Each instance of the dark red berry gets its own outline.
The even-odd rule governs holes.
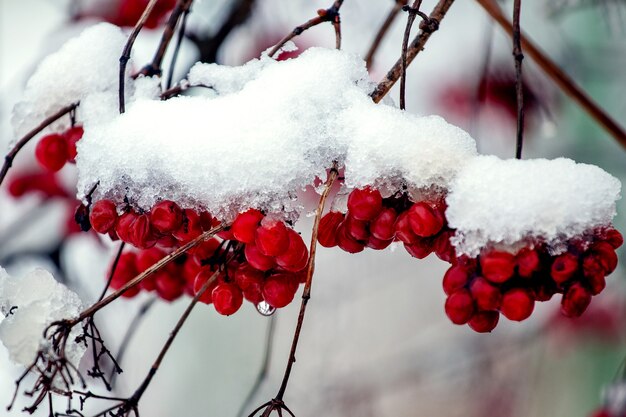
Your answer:
[[[118,290],[139,274],[139,272],[136,266],[136,254],[133,252],[123,252],[120,257],[111,280],[111,289]],[[139,293],[139,286],[133,286],[123,293],[121,296],[129,298],[133,297]],[[107,274],[107,278],[110,274],[114,263],[112,263]]]
[[[622,234],[617,230],[613,228],[606,230],[606,234],[605,239],[607,243],[608,243],[615,249],[619,248],[623,243],[624,241]]]
[[[513,321],[522,321],[530,316],[534,308],[535,300],[528,290],[520,288],[514,288],[503,294],[501,306],[500,310],[504,316]]]
[[[395,232],[395,237],[399,240],[406,244],[412,244],[416,242],[419,238],[413,231],[410,224],[408,216],[408,212],[405,211],[398,216],[396,222],[394,226]]]
[[[513,276],[515,265],[515,257],[511,254],[507,252],[496,251],[492,251],[480,256],[480,264],[483,277],[494,283],[504,283]]]
[[[516,256],[516,261],[519,275],[527,278],[532,276],[532,274],[538,270],[540,265],[540,261],[538,253],[534,249],[524,248],[520,250]]]
[[[39,163],[45,168],[51,171],[58,171],[64,166],[68,158],[68,151],[66,139],[62,135],[54,134],[50,134],[41,138],[36,147],[35,151],[35,155]]]
[[[297,232],[292,229],[287,229],[289,237],[289,246],[287,251],[283,254],[276,257],[276,264],[285,270],[291,272],[298,272],[304,269],[308,263],[308,250],[301,236]]]
[[[349,235],[354,239],[358,241],[367,241],[370,235],[368,228],[368,222],[356,219],[349,215],[345,219],[343,223],[346,230]]]
[[[139,251],[136,256],[136,265],[139,271],[142,272],[146,270],[152,266],[166,256],[166,253],[160,249],[156,248],[152,248],[147,250]]]
[[[333,247],[337,245],[337,230],[344,217],[343,213],[331,211],[325,215],[321,218],[319,227],[318,232],[318,242],[323,246],[328,248]]]
[[[561,284],[565,282],[575,275],[578,269],[578,258],[574,255],[570,253],[565,253],[555,258],[552,264],[551,269],[551,276],[557,284]]]
[[[590,252],[595,254],[599,257],[598,259],[605,269],[607,275],[613,272],[617,266],[618,260],[617,256],[613,247],[609,244],[605,242],[597,242],[590,248]]]
[[[433,250],[434,242],[432,239],[422,238],[417,238],[413,244],[405,244],[404,246],[408,253],[412,256],[418,259],[422,259],[428,256]]]
[[[467,269],[460,265],[454,265],[447,270],[444,276],[443,281],[443,288],[446,295],[450,295],[465,287],[468,283],[469,279],[469,275]]]
[[[277,273],[279,274],[274,274],[267,278],[263,286],[263,297],[266,302],[273,307],[277,308],[281,308],[289,304],[293,299],[297,290],[298,284],[297,278],[293,274]]]
[[[605,269],[596,254],[590,253],[583,258],[582,267],[584,277],[587,279],[592,295],[597,295],[606,287],[605,274]]]
[[[372,220],[379,214],[382,209],[382,197],[379,191],[368,187],[361,189],[354,189],[349,195],[347,204],[349,213],[354,219],[366,221]]]
[[[115,231],[121,240],[127,243],[131,243],[130,235],[132,226],[134,222],[138,217],[138,214],[133,211],[131,211],[121,215],[118,219],[115,225]]]
[[[265,256],[279,256],[286,252],[289,246],[289,236],[284,222],[280,220],[272,219],[266,217],[262,220],[261,224],[256,231],[256,238],[255,240],[256,246]]]
[[[110,200],[104,200],[98,201],[92,205],[89,217],[90,222],[92,226],[98,233],[105,234],[112,230],[114,227],[118,217],[115,204]]]
[[[367,239],[366,246],[369,248],[376,250],[381,250],[387,248],[392,242],[393,244],[393,239],[389,240],[380,240],[373,236],[369,236],[368,241]]]
[[[260,223],[264,216],[259,210],[254,209],[250,209],[245,212],[239,213],[233,222],[231,227],[231,231],[234,237],[239,241],[245,243],[252,243],[255,241],[256,231]]]
[[[473,315],[471,319],[467,324],[475,331],[481,333],[486,333],[490,332],[497,326],[499,319],[500,314],[496,311],[479,311]]]
[[[235,282],[242,291],[245,298],[252,303],[257,304],[263,300],[262,290],[264,283],[264,274],[260,271],[252,267],[249,264],[245,263],[240,265],[235,274]]]
[[[461,325],[467,323],[472,317],[475,311],[474,302],[469,292],[469,291],[462,289],[448,296],[445,303],[445,311],[450,320],[455,324]]]
[[[455,248],[451,243],[450,238],[455,235],[453,231],[448,230],[443,232],[436,236],[433,247],[436,255],[442,260],[446,262],[452,263],[456,257],[456,253]]]
[[[212,292],[212,299],[214,307],[219,314],[228,316],[234,314],[241,306],[243,302],[243,295],[238,286],[232,283],[222,282],[215,287]]]
[[[132,222],[128,231],[128,243],[130,243],[134,246],[141,249],[146,249],[154,246],[157,240],[151,228],[150,221],[147,214],[143,214],[137,216],[133,222]]]
[[[166,234],[174,231],[181,227],[183,219],[183,211],[175,202],[168,200],[164,200],[154,205],[150,212],[150,221],[152,225],[158,232]]]
[[[470,292],[474,299],[479,310],[489,311],[490,310],[496,310],[501,307],[502,299],[502,294],[498,288],[482,277],[476,277],[470,285]]]
[[[365,245],[352,237],[348,230],[347,224],[347,219],[339,225],[337,232],[337,243],[340,248],[345,251],[351,253],[357,253],[363,251]]]
[[[274,257],[264,255],[254,244],[246,244],[245,247],[244,252],[247,262],[253,267],[260,271],[268,271],[276,266],[276,262]]]
[[[581,283],[577,282],[571,286],[563,296],[561,303],[561,310],[564,315],[568,317],[580,317],[590,304],[592,295]]]
[[[182,243],[186,243],[190,241],[199,236],[202,232],[200,221],[200,217],[196,211],[191,209],[184,209],[183,214],[182,221],[179,228],[172,232],[172,236]]]
[[[206,266],[198,271],[194,279],[193,286],[193,290],[194,294],[198,294],[198,293],[209,279],[216,273]],[[210,304],[213,302],[212,297],[212,292],[214,288],[218,285],[219,281],[216,277],[198,299],[201,303]]]
[[[395,234],[395,224],[397,217],[396,211],[392,208],[384,208],[379,214],[371,223],[369,226],[369,230],[372,236],[373,236],[377,239],[384,241],[393,239]]]
[[[418,202],[411,206],[408,211],[408,217],[411,228],[416,235],[422,237],[428,237],[437,234],[442,228],[444,224],[444,217],[439,211],[426,202]]]
[[[63,135],[66,140],[67,144],[67,161],[73,163],[74,163],[77,155],[76,144],[82,137],[84,133],[83,127],[79,126],[74,126],[67,130]]]
[[[185,282],[180,279],[169,274],[164,272],[158,272],[155,279],[156,283],[156,291],[159,296],[163,299],[167,301],[173,301],[177,299],[184,294],[184,290]]]

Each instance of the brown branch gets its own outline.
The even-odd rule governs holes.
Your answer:
[[[0,185],[5,180],[6,175],[19,151],[35,136],[47,127],[65,115],[73,111],[80,103],[74,103],[61,109],[43,121],[36,127],[19,140],[16,143],[5,157],[5,161],[0,172]]]
[[[575,101],[601,126],[621,145],[626,148],[626,132],[616,121],[594,102],[592,98],[583,90],[550,58],[540,49],[525,35],[520,35],[521,44],[525,53],[533,59],[536,63],[557,85],[566,94]],[[503,13],[498,4],[493,0],[476,0],[495,21],[511,36],[513,32],[513,25]]]
[[[296,27],[276,45],[272,49],[268,54],[269,57],[273,57],[286,43],[307,30],[324,22],[332,22],[335,28],[336,38],[336,46],[338,50],[341,44],[340,19],[339,11],[343,3],[343,0],[336,0],[330,8],[317,10],[319,15]]]
[[[377,33],[365,56],[366,66],[367,69],[370,70],[376,53],[385,36],[388,32],[390,27],[404,5],[405,6],[408,2],[408,0],[396,0],[394,6],[389,13]]]
[[[107,282],[101,293],[100,298],[99,296],[98,301],[102,300],[106,294],[106,293],[109,288],[116,271],[118,264],[124,248],[125,246],[125,242],[122,242],[120,245],[112,266],[108,277]]]
[[[178,0],[176,5],[166,23],[161,40],[153,58],[152,62],[143,68],[140,73],[147,76],[161,75],[161,68],[163,59],[168,46],[176,31],[176,27],[182,15],[190,9],[193,0]]]
[[[405,95],[406,93],[406,72],[407,64],[406,60],[409,40],[411,29],[415,20],[418,15],[427,22],[428,16],[419,11],[422,1],[423,0],[415,0],[411,7],[406,6],[402,8],[409,13],[403,39],[401,57],[402,67],[400,83],[400,109],[405,111],[406,105]]]
[[[183,14],[175,47],[170,63],[169,70],[166,87],[164,88],[168,89],[172,86],[175,68],[181,45],[185,35],[187,18],[190,10],[186,10]]]
[[[125,112],[125,85],[126,67],[131,55],[133,45],[139,33],[140,32],[158,0],[150,0],[143,13],[133,29],[124,47],[122,55],[119,60],[120,61],[119,76],[119,87],[118,91],[119,97],[119,113],[121,114]]]
[[[67,325],[71,327],[94,314],[102,308],[106,306],[118,298],[128,290],[141,282],[146,278],[159,270],[186,252],[200,243],[212,237],[224,229],[225,225],[220,225],[200,235],[183,246],[180,247],[154,264],[149,268],[132,279],[119,289],[102,300],[94,304],[85,310],[76,318],[68,321]]]
[[[438,28],[440,23],[445,16],[450,7],[454,2],[454,0],[439,0],[431,13],[428,17],[420,26],[420,31],[408,47],[406,57],[406,66],[410,65],[419,52],[423,50],[430,37]],[[379,83],[375,89],[370,95],[374,102],[378,103],[389,91],[401,76],[402,70],[402,58],[399,58],[392,68],[388,72],[383,80]]]
[[[513,23],[513,55],[515,60],[516,82],[517,117],[516,157],[516,159],[521,159],[522,155],[524,124],[524,99],[523,92],[522,69],[522,64],[523,56],[520,38],[521,30],[520,26],[521,0],[514,0]]]

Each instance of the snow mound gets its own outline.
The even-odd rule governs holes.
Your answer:
[[[453,182],[448,196],[446,216],[450,226],[457,229],[454,242],[457,252],[474,256],[483,248],[490,244],[502,244],[512,246],[525,239],[538,239],[544,241],[556,251],[563,250],[562,244],[569,239],[591,231],[596,228],[609,225],[616,213],[616,200],[620,199],[621,182],[597,166],[579,163],[566,158],[525,160],[502,160],[493,156],[479,156],[465,165]]]
[[[418,117],[384,104],[374,104],[368,96],[373,87],[362,60],[356,56],[341,51],[311,48],[295,59],[278,62],[266,56],[252,61],[242,67],[229,67],[212,64],[196,64],[189,75],[189,84],[211,86],[210,95],[178,97],[166,101],[139,99],[128,105],[126,113],[106,120],[86,108],[84,113],[95,115],[85,120],[85,135],[78,144],[79,194],[80,199],[99,181],[94,199],[109,198],[122,205],[126,199],[138,208],[147,210],[158,200],[171,199],[186,207],[207,210],[223,219],[228,219],[241,210],[254,207],[273,212],[297,213],[301,210],[294,199],[297,192],[313,182],[316,177],[326,178],[325,171],[335,161],[344,166],[347,186],[361,186],[371,184],[399,187],[404,184],[413,188],[445,187],[465,162],[476,155],[475,142],[467,133],[437,117]]]

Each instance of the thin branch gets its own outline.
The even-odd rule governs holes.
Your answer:
[[[124,47],[122,55],[119,60],[120,61],[119,76],[119,88],[118,92],[119,96],[119,113],[121,114],[125,112],[125,87],[126,67],[131,55],[133,45],[138,35],[152,11],[158,0],[150,0],[143,13],[133,29]]]
[[[276,45],[272,49],[268,54],[268,56],[272,57],[289,41],[303,33],[305,31],[324,22],[332,22],[335,28],[337,49],[339,49],[341,44],[340,21],[339,11],[343,3],[343,0],[336,0],[330,8],[318,10],[318,15],[301,25],[296,27]]]
[[[404,5],[405,6],[408,2],[408,0],[396,0],[394,6],[389,13],[377,33],[365,56],[366,66],[369,71],[372,66],[375,55],[382,41],[388,32],[390,27]]]
[[[111,268],[107,282],[99,298],[98,297],[98,302],[102,300],[106,294],[106,293],[109,288],[116,270],[122,253],[125,246],[125,242],[122,242],[119,247],[119,249],[117,253]]]
[[[527,37],[523,34],[520,34],[521,45],[526,54],[532,58],[535,62],[557,85],[566,94],[575,101],[601,126],[621,145],[626,149],[626,131],[609,115],[601,108],[550,58],[541,50]],[[513,30],[513,25],[503,13],[498,4],[493,0],[476,0],[485,10],[508,34],[512,36]]]
[[[517,116],[517,126],[516,149],[516,159],[521,159],[522,155],[524,123],[524,101],[522,75],[522,64],[523,56],[520,38],[521,30],[520,26],[521,0],[514,0],[513,23],[513,55],[515,60],[516,82]]]
[[[62,117],[75,109],[80,103],[74,103],[61,109],[41,122],[40,124],[15,143],[13,147],[5,157],[5,161],[0,172],[0,185],[3,182],[9,169],[12,165],[14,159],[18,153],[30,140],[47,127]]]
[[[411,29],[415,20],[418,15],[427,21],[428,16],[419,11],[422,1],[423,0],[415,0],[411,7],[406,6],[402,8],[409,13],[403,39],[401,57],[402,67],[400,85],[400,109],[405,111],[406,105],[405,97],[406,91],[406,73],[407,63],[406,61],[408,45]]]
[[[187,9],[183,14],[183,15],[174,51],[171,59],[168,76],[167,83],[165,88],[169,89],[173,83],[173,79],[176,63],[182,42],[185,36],[186,27],[186,23],[189,12]]]
[[[419,52],[423,50],[430,37],[439,27],[440,23],[445,16],[450,7],[454,2],[454,0],[440,0],[436,5],[431,13],[428,17],[420,26],[420,31],[408,47],[406,57],[406,66],[410,65]],[[381,81],[370,95],[374,102],[378,103],[390,90],[400,77],[402,72],[402,58],[399,58],[392,68],[388,72],[383,80]]]

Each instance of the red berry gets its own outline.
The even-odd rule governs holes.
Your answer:
[[[117,290],[123,287],[127,283],[139,274],[136,265],[136,254],[132,252],[123,252],[120,257],[111,281],[111,289]],[[139,293],[139,289],[138,286],[133,286],[121,295],[128,298],[133,297]],[[110,275],[113,265],[112,263],[107,274],[107,278]]]
[[[9,181],[8,190],[13,197],[20,197],[27,193],[33,193],[37,192],[41,194],[46,198],[53,197],[71,197],[60,184],[55,174],[51,172],[36,172],[38,173],[21,174],[11,177]]]
[[[486,333],[490,332],[497,326],[499,319],[500,314],[496,311],[480,311],[473,315],[471,319],[467,324],[475,331],[481,333]]]
[[[374,219],[379,214],[382,209],[382,197],[379,191],[368,187],[361,189],[354,189],[349,195],[347,204],[350,216],[358,220],[368,221]]]
[[[344,217],[343,213],[331,211],[325,215],[320,219],[320,223],[318,231],[318,242],[323,246],[328,248],[333,247],[337,245],[337,230]]]
[[[500,310],[504,316],[513,321],[522,321],[530,316],[534,308],[535,301],[529,291],[521,288],[514,288],[503,294],[502,298],[502,302]]]
[[[274,274],[267,278],[263,286],[263,297],[265,301],[273,307],[277,308],[281,308],[289,304],[293,299],[298,287],[298,280],[293,274],[280,273]]]
[[[218,220],[212,216],[209,212],[205,211],[201,211],[199,217],[200,215],[200,225],[202,230],[204,231],[208,231],[217,226],[220,224],[219,220]]]
[[[279,256],[286,252],[289,247],[289,237],[286,226],[283,221],[267,218],[262,219],[261,226],[257,227],[255,243],[260,252],[267,256]]]
[[[200,265],[205,261],[211,258],[215,253],[222,243],[217,238],[211,238],[207,240],[200,243],[196,246],[194,248],[190,249],[188,253],[193,256],[193,261]]]
[[[244,263],[236,270],[234,278],[236,283],[242,291],[245,298],[252,303],[257,304],[263,300],[262,290],[264,283],[264,274],[260,271],[252,267],[248,264]]]
[[[150,212],[150,221],[152,225],[158,232],[166,234],[174,231],[181,227],[183,219],[183,211],[175,202],[168,200],[164,200],[154,205]]]
[[[200,221],[200,217],[197,212],[191,209],[184,209],[183,214],[182,221],[179,228],[172,232],[172,236],[182,243],[186,243],[194,239],[199,236],[202,232]]]
[[[419,238],[413,231],[409,221],[408,212],[402,212],[397,218],[396,222],[394,226],[395,232],[395,237],[404,243],[409,245],[415,243]]]
[[[448,231],[443,232],[436,237],[434,241],[434,251],[437,256],[442,260],[446,262],[452,263],[456,257],[456,253],[455,248],[451,243],[450,238],[455,235],[453,231],[448,230]]]
[[[184,290],[185,282],[165,272],[158,272],[155,277],[156,283],[156,290],[158,295],[163,299],[167,301],[173,301],[177,299],[183,295]]]
[[[245,243],[252,243],[255,241],[256,231],[260,223],[264,216],[259,210],[254,209],[250,209],[245,212],[239,213],[233,222],[231,227],[231,231],[234,237],[239,241]]]
[[[590,304],[592,295],[581,283],[577,282],[572,285],[562,297],[561,306],[561,310],[564,315],[568,317],[580,317]]]
[[[483,277],[494,283],[503,283],[513,276],[515,265],[515,258],[511,253],[496,251],[492,251],[480,256],[480,264]]]
[[[411,228],[416,235],[422,237],[428,237],[437,234],[442,228],[444,224],[444,219],[443,215],[429,204],[425,202],[418,202],[411,206],[408,211],[408,217]]]
[[[347,219],[343,222],[339,226],[337,232],[337,243],[340,248],[345,251],[351,253],[357,253],[363,251],[365,245],[352,237],[348,231],[347,223]]]
[[[105,200],[98,201],[92,205],[89,217],[91,225],[98,233],[105,234],[112,230],[114,227],[118,217],[115,204],[110,200]]]
[[[228,316],[234,314],[241,306],[243,302],[243,295],[238,286],[232,283],[223,282],[218,284],[212,291],[212,298],[214,307],[219,314]]]
[[[67,161],[73,163],[74,163],[77,155],[76,144],[82,137],[84,133],[82,126],[74,126],[67,130],[63,135],[67,143]]]
[[[600,262],[605,269],[607,275],[613,272],[617,266],[618,260],[615,251],[611,245],[605,242],[597,242],[591,247],[590,251],[598,256]]]
[[[372,236],[373,236],[377,239],[384,241],[393,239],[395,234],[395,224],[397,217],[396,211],[392,208],[384,208],[377,217],[373,220],[369,226],[369,230]]]
[[[611,228],[605,231],[606,235],[605,239],[607,243],[608,243],[615,249],[619,248],[622,244],[623,244],[624,240],[622,235],[618,230]]]
[[[366,244],[367,247],[376,250],[381,250],[387,248],[392,242],[393,244],[393,239],[387,240],[380,240],[373,236],[370,236],[367,241]]]
[[[131,243],[130,235],[132,226],[134,222],[137,218],[138,214],[132,211],[120,215],[115,226],[115,231],[121,240],[127,243]]]
[[[570,253],[565,253],[555,258],[552,264],[551,269],[551,276],[556,283],[560,285],[568,280],[577,272],[578,268],[578,258],[574,255]]]
[[[502,302],[502,295],[499,289],[490,283],[485,279],[481,277],[476,277],[470,285],[470,291],[477,305],[478,309],[486,311],[497,310],[500,306]]]
[[[516,256],[516,260],[518,269],[518,274],[523,277],[527,278],[532,276],[532,274],[538,270],[540,265],[540,261],[538,253],[534,249],[524,248],[520,250]]]
[[[207,267],[203,267],[205,268],[200,269],[196,275],[193,282],[193,291],[194,295],[200,291],[204,285],[216,272]],[[197,301],[207,304],[211,304],[213,302],[212,297],[212,292],[214,288],[218,285],[219,281],[216,277],[213,281],[208,287],[202,294]]]
[[[606,287],[605,274],[605,269],[596,254],[590,253],[583,258],[582,268],[584,277],[588,280],[592,295],[597,295]]]
[[[253,267],[260,271],[268,271],[276,266],[276,262],[274,257],[264,255],[254,244],[246,244],[244,251],[245,257],[248,263]]]
[[[64,166],[68,158],[68,150],[66,141],[63,136],[56,134],[50,134],[41,138],[36,147],[35,151],[35,155],[39,163],[45,168],[51,171],[58,171]]]
[[[446,295],[450,295],[465,287],[467,284],[469,279],[469,275],[467,269],[459,265],[454,265],[447,270],[443,278],[443,288]]]
[[[405,248],[410,255],[418,259],[422,259],[428,256],[433,250],[433,245],[434,241],[431,239],[417,238],[415,242],[409,245],[407,244],[404,245]]]
[[[152,266],[166,256],[166,253],[160,249],[156,248],[152,248],[150,249],[141,251],[137,253],[136,258],[136,265],[139,271],[142,272],[146,270]]]
[[[138,248],[142,249],[146,249],[153,246],[156,242],[156,238],[151,228],[149,218],[147,214],[143,214],[136,217],[129,227],[128,232],[129,243]]]
[[[367,241],[370,235],[368,228],[368,222],[356,219],[349,215],[345,219],[343,223],[347,233],[354,239],[358,241]]]
[[[450,320],[455,324],[461,325],[467,323],[472,317],[475,310],[474,303],[469,291],[463,289],[449,295],[445,303],[445,311]]]
[[[289,237],[289,246],[287,251],[283,254],[277,257],[276,258],[276,264],[287,271],[292,272],[298,272],[304,269],[308,263],[308,250],[301,236],[297,232],[292,229],[287,229]]]

